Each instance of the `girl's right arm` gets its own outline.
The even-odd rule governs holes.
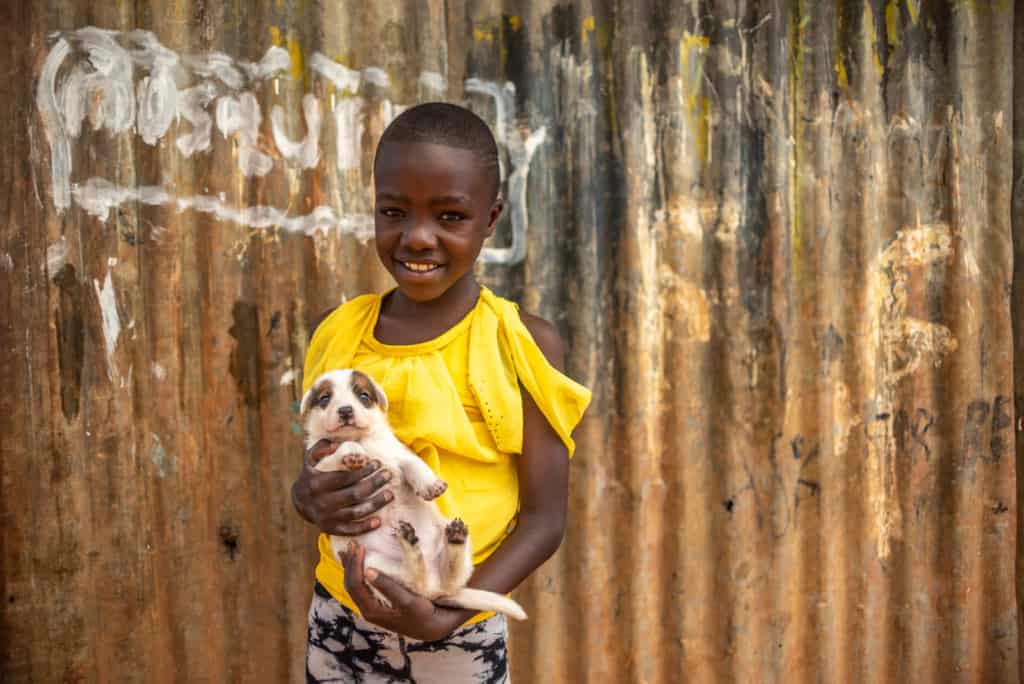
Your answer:
[[[326,533],[341,536],[356,536],[380,527],[380,519],[371,515],[392,500],[394,494],[385,487],[391,479],[391,473],[375,461],[359,471],[319,472],[314,467],[323,458],[335,451],[337,444],[322,440],[306,451],[302,469],[292,487],[293,504],[300,516]]]

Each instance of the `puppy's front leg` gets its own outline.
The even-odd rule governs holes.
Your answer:
[[[370,460],[367,451],[357,442],[348,441],[343,443],[332,453],[316,464],[315,470],[326,472],[343,470],[350,471],[358,470],[366,466]]]
[[[403,445],[396,453],[400,455],[398,459],[398,466],[402,473],[404,479],[413,489],[417,496],[427,501],[431,501],[445,492],[447,488],[447,483],[439,478],[426,463]]]

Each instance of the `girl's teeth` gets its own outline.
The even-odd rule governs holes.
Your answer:
[[[427,264],[405,263],[405,266],[411,270],[418,271],[426,271],[431,270],[435,268],[435,266]]]

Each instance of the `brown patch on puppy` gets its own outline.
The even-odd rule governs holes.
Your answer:
[[[332,385],[330,381],[325,379],[316,384],[308,391],[300,408],[300,416],[303,420],[314,407],[318,406],[325,397],[330,397],[332,392]]]
[[[351,385],[352,391],[355,396],[366,408],[370,408],[375,405],[380,406],[383,411],[387,411],[387,402],[386,398],[373,380],[366,374],[357,370],[353,370],[351,377]]]

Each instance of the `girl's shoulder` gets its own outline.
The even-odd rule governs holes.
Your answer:
[[[549,364],[560,372],[564,372],[565,345],[556,327],[545,319],[525,311],[516,303],[495,294],[486,288],[482,288],[481,296],[483,301],[491,306],[497,317],[507,329],[518,327],[519,323],[541,352]]]
[[[564,358],[565,354],[565,346],[561,336],[553,324],[542,318],[519,309],[519,318],[549,363],[563,374],[565,370]]]

